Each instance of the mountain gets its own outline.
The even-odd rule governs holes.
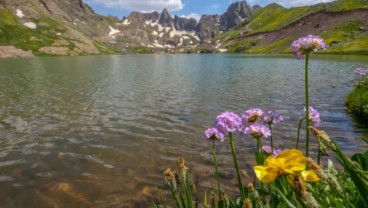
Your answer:
[[[201,41],[197,35],[195,29],[198,22],[194,19],[188,19],[176,16],[173,18],[165,8],[161,13],[156,12],[150,13],[144,13],[134,12],[132,13],[122,21],[111,26],[111,36],[112,40],[109,42],[115,45],[114,46],[120,50],[138,52],[174,52],[180,50],[184,50],[188,48],[192,48],[198,46]]]
[[[255,13],[254,10],[259,8],[259,6],[255,6],[254,8],[248,5],[249,4],[245,1],[239,1],[230,5],[226,12],[222,15],[221,14],[220,25],[220,30],[225,31],[226,31],[236,26],[241,22],[239,21],[245,21],[252,16],[253,13]]]
[[[80,0],[0,0],[0,45],[5,46],[13,46],[20,50],[31,52],[35,55],[71,55],[94,54],[108,54],[118,52],[106,42],[108,35],[105,31],[108,31],[110,23],[117,20],[99,15],[94,12],[92,8],[85,4]]]
[[[204,15],[200,21],[177,16],[172,17],[168,10],[164,9],[161,13],[157,12],[147,13],[133,12],[127,17],[121,20],[115,17],[99,15],[89,6],[81,0],[0,0],[0,54],[3,54],[13,46],[13,53],[17,56],[26,55],[73,55],[96,54],[109,54],[125,52],[178,52],[195,51],[199,45],[211,43],[220,32],[220,27],[228,29],[241,20],[249,17],[256,11],[243,1],[232,4],[227,12],[221,17],[217,15]]]
[[[178,17],[176,14],[173,21],[173,22],[175,29],[181,31],[195,31],[196,29],[197,24],[197,20],[193,18],[187,19],[188,18]]]
[[[203,40],[207,42],[209,42],[215,38],[219,32],[220,24],[220,20],[221,16],[219,15],[203,15],[200,20],[198,25],[196,29],[197,33],[201,40]]]
[[[271,4],[263,8],[257,5],[250,6],[246,1],[238,1],[230,5],[225,13],[221,15],[203,15],[199,21],[185,17],[173,16],[165,8],[161,13],[156,11],[151,13],[132,12],[129,16],[122,19],[111,16],[103,16],[95,13],[93,9],[81,0],[0,0],[0,57],[5,57],[57,55],[75,55],[133,53],[162,53],[211,52],[272,53],[290,53],[290,44],[296,38],[310,34],[322,35],[330,46],[326,53],[353,53],[368,54],[368,5],[367,0],[339,0],[329,3],[323,3],[311,6],[285,8],[277,4]]]
[[[290,45],[296,38],[310,34],[314,34],[319,35],[326,40],[329,46],[325,53],[339,53],[368,54],[368,0],[338,0],[330,3],[323,3],[309,6],[289,8],[285,8],[277,4],[271,4],[261,9],[254,15],[250,18],[248,23],[235,27],[223,34],[216,37],[217,41],[221,43],[221,47],[227,48],[231,52],[254,53],[290,53]]]
[[[160,24],[164,27],[168,27],[172,26],[173,22],[173,18],[172,17],[166,8],[162,11],[162,12],[159,18],[158,23],[159,24]]]
[[[245,1],[238,1],[230,5],[225,13],[221,15],[203,15],[198,24],[197,29],[197,33],[198,35],[204,43],[208,43],[212,41],[217,35],[222,33],[236,26],[241,23],[248,22],[249,18],[251,17],[259,11],[261,7],[258,4],[252,7]]]

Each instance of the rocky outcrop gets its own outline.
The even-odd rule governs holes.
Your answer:
[[[255,5],[251,8],[253,9],[253,13],[257,13],[263,8],[259,5]]]
[[[220,33],[225,32],[232,28],[236,27],[240,23],[245,22],[253,15],[259,11],[262,7],[255,5],[252,7],[245,1],[238,1],[238,2],[231,4],[223,15],[219,16],[220,15],[203,15],[198,25],[196,30],[198,35],[202,41],[202,42],[206,43],[214,39],[214,37]]]
[[[252,16],[252,14],[256,11],[254,11],[253,7],[249,6],[247,2],[245,1],[237,1],[239,2],[234,3],[229,6],[227,11],[222,15],[221,14],[220,26],[220,30],[222,31],[226,31],[236,26],[239,22],[248,18]],[[257,6],[254,8],[259,9],[259,5],[257,8]]]
[[[173,20],[173,23],[176,30],[183,31],[195,31],[196,29],[197,24],[197,20],[193,18],[187,19],[188,18],[178,17],[176,14]]]
[[[142,25],[147,21],[152,21],[156,22],[160,17],[160,13],[156,12],[148,13],[132,12],[126,19],[137,24],[141,24]]]
[[[39,51],[45,53],[53,55],[68,55],[69,53],[69,48],[67,47],[44,47],[39,50]]]
[[[162,11],[162,12],[159,19],[158,23],[165,27],[169,27],[172,26],[173,22],[173,18],[172,17],[166,8]]]
[[[203,15],[200,20],[197,26],[197,28],[196,30],[199,38],[204,41],[209,41],[215,38],[215,37],[219,32],[220,20],[221,16],[219,15]]]
[[[32,52],[31,51],[27,51],[15,48],[14,46],[0,46],[0,58],[8,58],[25,57],[32,57],[34,56]]]
[[[69,21],[74,21],[74,19],[87,20],[94,19],[94,20],[102,18],[101,16],[95,13],[93,9],[81,0],[1,0],[1,5],[12,10],[21,9],[27,17],[38,17],[44,14],[50,15],[54,18],[61,19]]]

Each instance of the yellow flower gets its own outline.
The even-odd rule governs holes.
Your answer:
[[[261,182],[266,183],[272,182],[274,180],[279,176],[285,174],[293,174],[296,172],[300,172],[306,169],[306,159],[303,154],[303,153],[296,149],[289,149],[291,150],[286,150],[274,157],[271,156],[266,159],[263,166],[259,165],[254,167],[254,170],[257,177]]]
[[[314,170],[305,170],[301,172],[301,176],[304,181],[309,182],[315,182],[320,180],[320,179]]]

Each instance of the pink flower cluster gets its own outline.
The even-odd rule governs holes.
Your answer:
[[[216,117],[215,127],[210,128],[205,131],[205,136],[208,141],[218,140],[222,142],[224,141],[225,135],[227,133],[239,132],[250,135],[258,139],[267,138],[271,136],[271,130],[268,126],[280,124],[283,120],[282,116],[271,110],[264,112],[258,108],[252,108],[245,111],[241,118],[235,113],[227,111],[222,113]]]
[[[307,35],[309,36],[299,38],[292,43],[291,49],[293,53],[297,58],[301,58],[305,55],[318,50],[327,48],[327,44],[318,36],[312,35]]]
[[[358,75],[363,75],[361,76],[368,75],[368,69],[360,68],[356,68],[355,73]]]

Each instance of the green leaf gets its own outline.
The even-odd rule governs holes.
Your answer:
[[[225,208],[225,201],[223,200],[219,200],[218,203],[218,208]]]
[[[290,208],[296,208],[287,198],[282,192],[283,191],[281,191],[276,187],[274,187],[276,191],[281,197],[288,206]]]
[[[359,164],[363,170],[367,171],[368,169],[368,151],[367,151],[363,153],[358,153],[353,155],[351,159]]]
[[[367,177],[363,174],[362,175],[362,170],[357,169],[341,150],[337,143],[333,140],[333,142],[336,148],[335,152],[336,156],[340,163],[344,168],[346,172],[350,175],[352,180],[360,194],[362,199],[366,206],[368,206],[368,203],[363,200],[366,199],[368,191],[368,181]]]

